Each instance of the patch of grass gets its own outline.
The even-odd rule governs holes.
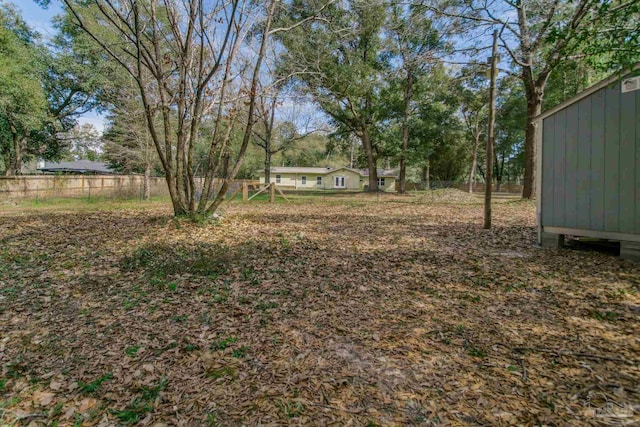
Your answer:
[[[552,398],[542,393],[541,393],[538,398],[540,404],[552,410],[555,410],[555,404]]]
[[[261,302],[256,305],[256,309],[262,311],[268,310],[269,309],[273,309],[278,307],[278,305],[276,302],[272,301],[268,302]]]
[[[475,347],[473,346],[468,346],[466,350],[467,354],[473,357],[484,359],[487,355],[486,351],[484,349]]]
[[[505,289],[505,293],[506,291],[507,293],[517,291],[517,290],[525,287],[526,286],[522,283],[512,283],[508,285],[507,285]]]
[[[627,296],[635,294],[634,293],[634,291],[623,288],[617,288],[607,294],[607,298],[611,300],[620,301],[626,299]]]
[[[139,345],[133,345],[135,346],[131,346],[125,349],[125,354],[130,357],[134,357],[138,354],[137,353],[141,346]]]
[[[223,351],[224,350],[237,341],[237,338],[233,337],[230,337],[215,341],[211,344],[209,348],[213,350]]]
[[[213,427],[217,426],[217,417],[215,412],[211,412],[207,414],[206,418],[206,422],[208,426]]]
[[[148,387],[143,387],[139,389],[141,396],[135,398],[129,406],[123,410],[120,411],[116,410],[112,411],[113,415],[125,424],[129,425],[137,423],[145,414],[153,409],[153,403],[159,396],[161,391],[165,388],[168,383],[167,377],[162,377],[156,386]]]
[[[193,351],[199,350],[200,348],[199,346],[194,344],[188,343],[184,346],[184,350],[188,352]]]
[[[188,315],[180,315],[176,316],[172,316],[171,319],[173,321],[177,323],[182,323],[188,320]]]
[[[236,258],[227,246],[216,244],[202,244],[192,247],[176,245],[148,244],[139,247],[129,256],[123,258],[120,264],[122,269],[131,271],[139,269],[143,269],[153,277],[164,278],[174,275],[188,273],[196,276],[216,278],[227,271],[227,265],[233,262]]]
[[[167,351],[175,348],[178,347],[178,343],[176,342],[172,342],[167,345],[157,350],[156,350],[155,354],[158,356]]]
[[[254,268],[250,266],[245,268],[244,267],[241,273],[242,277],[244,280],[248,280],[252,279],[255,275],[256,273]]]
[[[8,400],[0,401],[0,409],[14,406],[20,402],[20,400],[18,397],[14,397]]]
[[[287,418],[294,418],[299,416],[303,414],[306,408],[301,402],[297,401],[280,401],[279,404],[280,408]]]
[[[80,391],[84,393],[93,394],[97,392],[106,381],[113,379],[113,375],[110,371],[102,376],[95,380],[88,383],[84,383],[80,381],[78,383]]]
[[[126,310],[130,310],[136,307],[139,303],[138,299],[134,298],[128,298],[123,301],[123,308]]]
[[[249,348],[248,346],[241,346],[241,347],[236,349],[232,352],[232,356],[238,358],[243,358],[246,354],[248,352]]]
[[[616,321],[618,317],[617,313],[611,311],[607,311],[603,312],[596,310],[591,311],[591,315],[594,319],[602,321],[607,321],[611,322]]]
[[[464,300],[476,303],[478,303],[481,301],[481,297],[476,295],[476,296],[466,293],[468,294],[464,294],[461,298]]]
[[[58,416],[62,413],[62,409],[64,405],[64,403],[62,402],[58,402],[50,411],[48,415],[49,415],[49,418],[53,418]]]
[[[221,368],[214,369],[210,370],[207,370],[206,375],[206,376],[214,379],[218,379],[224,377],[233,377],[235,374],[235,369],[228,367],[223,367]]]

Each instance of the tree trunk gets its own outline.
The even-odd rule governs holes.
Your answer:
[[[265,155],[265,164],[264,162],[265,170],[265,184],[271,183],[270,182],[270,174],[271,160],[271,156],[272,156],[270,151],[269,148],[266,148]],[[267,142],[267,147],[270,145]]]
[[[407,71],[406,87],[404,97],[404,106],[402,130],[402,145],[400,161],[400,165],[398,189],[398,193],[403,194],[406,192],[406,156],[408,147],[409,133],[410,102],[413,94],[413,76],[411,71]]]
[[[11,153],[9,159],[9,163],[7,166],[6,176],[10,176],[21,175],[22,171],[22,160],[23,156],[22,149],[25,139],[24,137],[20,137],[17,132],[13,126],[11,126],[12,133],[12,137],[13,153]]]
[[[143,200],[149,201],[150,197],[150,181],[151,169],[151,165],[149,161],[148,160],[145,164],[144,180],[143,185]]]
[[[425,189],[425,190],[430,188],[430,164],[428,158],[426,162],[426,163],[422,168],[422,181],[424,185]]]
[[[275,112],[277,100],[274,96],[274,100],[271,106],[271,111],[269,116],[269,120],[264,122],[266,131],[264,141],[265,157],[265,184],[270,183],[270,176],[271,160],[273,153],[271,149],[271,142],[273,133],[273,129],[275,118]]]
[[[536,147],[536,127],[534,124],[533,119],[541,113],[542,103],[542,96],[538,95],[542,91],[536,90],[532,97],[527,93],[527,123],[525,132],[524,161],[524,166],[525,170],[524,174],[523,191],[522,198],[531,199],[535,197],[535,189]]]
[[[475,138],[473,151],[471,168],[469,178],[469,193],[473,193],[473,187],[475,179],[475,175],[477,167],[478,151],[479,147],[480,137],[481,136],[480,132],[476,132],[474,138]]]
[[[362,134],[361,139],[367,155],[367,162],[369,174],[369,186],[368,191],[377,191],[378,187],[377,166],[370,138],[367,129],[363,124],[362,129]]]

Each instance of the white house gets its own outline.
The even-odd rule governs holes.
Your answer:
[[[295,189],[334,189],[363,190],[368,183],[368,170],[363,170],[344,167],[339,168],[321,167],[274,167],[270,169],[270,181],[281,187]],[[387,191],[395,191],[397,175],[393,170],[378,170],[378,186],[380,190]],[[265,175],[264,170],[259,170],[260,184],[265,184]]]

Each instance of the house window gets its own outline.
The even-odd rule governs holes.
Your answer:
[[[281,183],[281,175],[276,175],[276,183],[279,184]]]
[[[378,178],[378,186],[380,187],[384,187],[385,185],[385,178]]]
[[[307,181],[307,180],[306,176],[302,176],[301,179],[301,183],[302,185],[306,185]]]
[[[317,176],[316,181],[318,186],[322,186],[322,178],[321,176]]]

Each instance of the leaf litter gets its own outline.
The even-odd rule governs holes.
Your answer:
[[[494,230],[482,230],[482,207],[466,203],[416,204],[390,198],[374,204],[363,198],[352,203],[347,200],[299,204],[231,204],[220,224],[196,224],[172,218],[164,208],[71,212],[14,212],[0,218],[0,423],[11,425],[253,425],[257,424],[372,425],[629,425],[640,422],[640,309],[640,266],[603,253],[535,248],[535,207],[527,202],[500,203],[494,207]]]

